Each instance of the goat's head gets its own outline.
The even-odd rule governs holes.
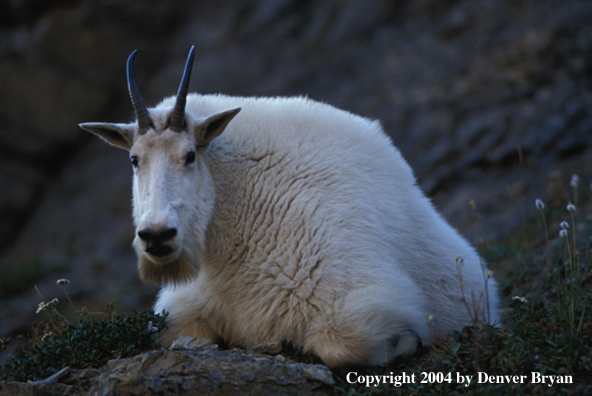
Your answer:
[[[223,132],[240,108],[220,112],[204,118],[197,118],[185,109],[190,76],[193,63],[194,51],[193,46],[189,54],[174,106],[166,109],[160,108],[147,109],[134,78],[133,63],[136,51],[131,54],[127,63],[127,76],[128,88],[137,121],[129,124],[97,123],[82,123],[79,127],[97,135],[112,145],[128,150],[134,171],[133,184],[133,213],[136,229],[134,244],[139,260],[138,267],[141,277],[145,280],[160,284],[185,281],[192,278],[197,274],[205,249],[206,229],[213,212],[215,195],[213,182],[204,160],[204,154],[209,143]]]

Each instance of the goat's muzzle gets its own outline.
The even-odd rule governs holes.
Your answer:
[[[167,243],[177,236],[177,228],[169,228],[157,231],[147,228],[141,230],[137,232],[138,237],[145,243],[145,252],[153,256],[160,258],[164,257],[170,254],[174,251],[174,248],[167,244]]]

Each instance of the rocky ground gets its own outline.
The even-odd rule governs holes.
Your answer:
[[[192,394],[201,395],[258,395],[262,396],[289,395],[332,395],[334,382],[332,373],[325,365],[301,363],[287,359],[282,355],[271,356],[237,350],[220,350],[208,340],[183,336],[169,349],[163,349],[140,354],[130,358],[111,360],[101,369],[74,370],[65,368],[46,379],[25,383],[0,383],[0,395],[8,396],[37,394],[47,396],[78,395],[98,396],[123,395],[154,395],[167,396]]]
[[[24,0],[0,4],[0,299],[0,336],[13,337],[31,327],[37,302],[61,296],[54,280],[65,277],[73,281],[75,300],[97,308],[114,299],[121,310],[149,308],[157,289],[139,282],[130,245],[133,235],[130,213],[131,170],[125,153],[111,148],[77,128],[79,121],[129,121],[132,113],[125,85],[124,63],[131,50],[140,49],[136,61],[137,77],[146,102],[153,104],[175,92],[188,48],[195,44],[197,53],[191,89],[199,92],[244,95],[305,95],[383,122],[385,128],[415,170],[419,183],[449,221],[474,242],[502,235],[531,214],[535,197],[545,197],[545,181],[551,179],[566,186],[572,173],[579,173],[584,183],[592,179],[592,3],[586,0],[485,0],[329,1],[261,0],[201,2],[182,1],[66,0],[47,2]]]

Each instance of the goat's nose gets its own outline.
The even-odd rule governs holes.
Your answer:
[[[137,233],[140,239],[147,243],[152,244],[160,244],[168,241],[173,238],[177,235],[177,228],[170,228],[157,231],[147,228],[145,228]]]

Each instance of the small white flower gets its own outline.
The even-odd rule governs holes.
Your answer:
[[[54,299],[46,303],[45,306],[47,308],[52,308],[56,306],[59,302],[60,301],[56,298],[54,298]]]
[[[568,235],[568,231],[566,229],[562,229],[561,231],[560,229],[559,236],[562,238],[566,238]]]
[[[60,279],[56,281],[57,284],[61,286],[71,283],[70,282],[68,279],[62,278],[64,279]]]
[[[38,304],[38,307],[36,311],[36,314],[38,314],[46,309],[46,307],[47,307],[45,302],[42,302]]]
[[[570,212],[576,211],[576,206],[570,202],[567,206],[567,210]]]
[[[542,210],[546,207],[545,206],[544,202],[540,199],[536,199],[535,203],[536,207],[540,210]]]
[[[570,184],[571,187],[576,188],[579,186],[579,176],[577,174],[573,174],[571,179]]]
[[[567,221],[562,221],[560,224],[560,226],[562,230],[566,230],[569,229],[569,223],[565,222]]]
[[[515,296],[511,299],[513,300],[517,300],[522,303],[526,303],[527,301],[528,300],[524,297],[519,296]]]

